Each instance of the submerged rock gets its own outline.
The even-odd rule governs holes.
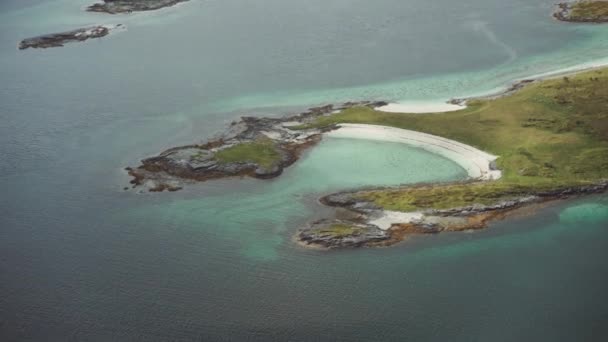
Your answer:
[[[340,248],[350,248],[368,246],[380,243],[391,238],[390,233],[381,229],[374,225],[355,223],[347,221],[333,220],[323,220],[314,223],[309,227],[300,230],[298,234],[298,239],[302,244],[331,249]]]

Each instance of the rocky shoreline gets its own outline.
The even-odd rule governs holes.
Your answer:
[[[246,176],[261,179],[274,178],[281,174],[285,168],[293,164],[303,151],[319,142],[323,133],[336,128],[331,126],[323,129],[295,129],[295,127],[311,122],[320,116],[329,115],[337,111],[356,106],[367,106],[371,108],[385,104],[385,102],[365,102],[349,102],[339,106],[330,105],[313,108],[297,115],[281,118],[267,118],[243,117],[238,121],[233,122],[224,133],[205,143],[172,148],[165,151],[156,156],[142,160],[139,166],[126,168],[130,176],[133,188],[144,187],[153,192],[180,190],[187,182],[232,177],[241,177]],[[265,152],[261,157],[242,155],[241,150],[254,152]],[[240,158],[235,159],[234,155]]]
[[[128,13],[139,11],[149,11],[156,10],[161,8],[173,6],[179,3],[188,1],[190,0],[103,0],[103,3],[97,3],[92,5],[87,8],[87,11],[94,12],[99,12],[111,14]]]
[[[577,6],[586,5],[594,5],[599,6],[604,5],[607,10],[608,8],[607,0],[600,0],[582,1],[578,1],[570,2],[562,2],[557,4],[557,8],[553,14],[553,17],[561,21],[579,23],[604,23],[608,22],[608,14],[599,14],[594,11],[588,11],[581,15],[576,15],[575,12]]]
[[[330,105],[312,108],[300,114],[281,118],[268,118],[244,117],[234,122],[220,135],[204,143],[171,148],[155,156],[142,160],[139,166],[126,168],[131,178],[132,188],[142,188],[151,192],[178,191],[189,183],[229,177],[247,177],[266,179],[277,177],[300,157],[301,153],[321,140],[323,134],[338,129],[340,124],[325,126],[321,129],[306,127],[321,117],[330,116],[342,110],[359,106],[375,108],[387,102],[347,102],[339,106]],[[519,210],[529,210],[548,202],[589,194],[605,192],[608,188],[608,181],[604,180],[595,184],[567,187],[557,186],[553,189],[520,192],[489,205],[474,205],[444,209],[428,209],[409,213],[388,211],[359,195],[363,193],[387,188],[369,188],[336,193],[322,197],[320,203],[336,208],[336,218],[316,221],[298,230],[294,237],[295,241],[302,246],[319,249],[332,249],[389,246],[400,242],[415,234],[435,234],[443,232],[484,229],[490,222],[504,218]],[[238,154],[238,159],[224,159],[223,155],[248,146],[253,148],[245,150],[250,154],[266,149],[272,152],[271,164],[265,159],[249,159],[249,155]],[[508,92],[515,92],[534,80],[524,80],[513,85]],[[440,184],[447,185],[480,183],[477,178],[466,181]],[[438,184],[421,184],[406,187],[434,187]]]
[[[298,231],[296,238],[301,245],[311,247],[326,249],[387,246],[400,242],[414,234],[435,234],[443,232],[473,230],[486,228],[490,222],[504,218],[517,210],[523,209],[552,201],[561,200],[584,195],[602,193],[608,191],[608,181],[603,181],[596,184],[576,187],[569,187],[545,191],[535,192],[489,205],[477,205],[440,210],[432,209],[421,211],[419,216],[407,222],[394,222],[385,230],[371,223],[376,218],[384,213],[383,209],[368,201],[358,198],[359,191],[343,192],[329,195],[319,199],[323,204],[352,212],[349,218],[343,218],[317,221]],[[352,230],[347,229],[354,226]]]
[[[119,24],[114,26],[106,25],[100,25],[91,27],[81,28],[74,30],[63,32],[44,35],[25,39],[21,41],[18,47],[21,51],[30,48],[41,48],[62,47],[64,44],[72,42],[81,42],[89,39],[100,38],[108,35],[112,30],[123,26]]]

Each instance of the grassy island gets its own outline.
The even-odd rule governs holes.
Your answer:
[[[468,101],[468,108],[456,112],[428,114],[404,114],[380,112],[366,107],[351,108],[334,115],[324,116],[301,128],[321,128],[341,123],[357,123],[383,125],[413,130],[449,138],[500,156],[496,164],[503,171],[503,176],[499,181],[418,186],[366,191],[357,194],[360,198],[370,200],[385,209],[399,211],[412,211],[424,209],[446,209],[478,204],[490,205],[499,201],[538,192],[557,190],[568,187],[589,185],[608,178],[608,68],[533,83],[510,95],[494,99],[480,99]]]
[[[599,23],[604,22],[608,22],[608,0],[583,0],[581,1],[560,3],[558,11],[553,15],[558,19],[563,21],[580,22],[594,22]]]

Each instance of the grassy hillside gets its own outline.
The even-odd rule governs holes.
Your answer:
[[[608,178],[608,68],[581,73],[577,75],[534,83],[511,95],[492,100],[473,100],[468,103],[469,107],[457,112],[430,114],[404,114],[379,112],[369,108],[352,108],[337,114],[320,118],[310,126],[321,127],[339,123],[354,123],[377,124],[420,131],[456,140],[500,156],[497,162],[503,173],[503,178],[497,182],[470,184],[445,185],[365,192],[361,196],[372,199],[378,204],[390,209],[407,211],[422,208],[448,208],[478,203],[487,204],[503,199],[539,190],[586,184]]]

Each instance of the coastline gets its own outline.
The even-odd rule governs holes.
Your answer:
[[[607,97],[602,84],[606,81],[605,71],[596,66],[584,72],[569,71],[538,80],[525,80],[514,85],[499,96],[471,101],[469,109],[453,113],[423,115],[412,113],[387,113],[362,109],[348,111],[320,121],[314,127],[333,125],[342,128],[328,133],[330,136],[406,142],[443,155],[462,164],[474,179],[464,183],[433,184],[347,191],[323,197],[320,203],[353,212],[354,224],[369,224],[390,233],[381,244],[388,245],[404,240],[409,234],[432,233],[485,228],[490,222],[505,218],[509,212],[550,201],[604,192],[608,189],[608,174],[603,166],[608,155],[602,118]],[[333,236],[331,227],[325,222],[315,222],[298,232],[300,238],[308,243],[333,248],[350,248],[351,244],[340,245],[339,241],[343,238],[344,220],[335,222],[341,227]],[[467,153],[456,153],[450,140],[444,136],[491,150],[504,157],[498,164],[507,177],[496,182],[484,181],[479,166],[491,164],[497,158],[482,151],[469,155],[470,145],[461,146]],[[430,140],[420,140],[419,132],[433,133]],[[584,139],[576,143],[577,147],[570,149],[574,136]],[[379,243],[371,240],[363,246],[374,247]],[[413,134],[400,128],[416,128]],[[589,93],[594,93],[594,99],[587,98]],[[398,132],[395,137],[386,132]],[[597,157],[580,159],[587,155]],[[577,74],[570,78],[563,75]]]
[[[532,74],[525,77],[516,78],[511,81],[506,82],[503,86],[480,92],[455,98],[424,101],[407,101],[407,100],[391,102],[389,101],[387,105],[375,108],[376,110],[389,113],[425,114],[430,113],[444,113],[467,109],[467,102],[477,100],[488,100],[501,98],[512,94],[528,84],[546,80],[556,79],[556,78],[572,76],[581,73],[601,69],[608,66],[608,57],[593,61],[579,64],[573,66],[537,74]]]
[[[132,177],[133,188],[141,186],[152,191],[176,191],[189,181],[206,181],[211,179],[246,176],[263,179],[279,177],[284,169],[297,161],[301,151],[313,147],[322,137],[362,139],[403,143],[421,148],[453,160],[467,171],[469,180],[461,182],[423,184],[379,189],[360,189],[323,196],[320,203],[350,212],[346,217],[316,221],[298,231],[297,238],[305,244],[324,249],[387,246],[402,241],[411,234],[435,233],[486,228],[489,222],[504,218],[505,214],[516,209],[548,201],[607,191],[608,182],[608,142],[603,140],[608,123],[604,116],[608,76],[604,69],[579,74],[571,78],[566,77],[540,81],[525,80],[511,87],[507,93],[495,98],[471,101],[467,109],[448,113],[415,114],[382,112],[374,108],[386,106],[386,102],[353,102],[312,108],[300,114],[283,118],[243,117],[215,139],[203,144],[172,148],[155,157],[144,159],[139,167],[127,169]],[[587,99],[590,92],[595,94],[594,100]]]
[[[538,74],[534,74],[527,77],[515,79],[509,84],[497,90],[491,90],[486,93],[482,93],[475,95],[466,96],[462,98],[454,98],[447,101],[447,103],[452,103],[460,105],[466,109],[468,101],[479,100],[489,100],[498,99],[513,94],[527,85],[538,82],[576,75],[580,73],[602,69],[608,66],[608,58],[604,58],[600,60],[579,64],[574,66]]]

